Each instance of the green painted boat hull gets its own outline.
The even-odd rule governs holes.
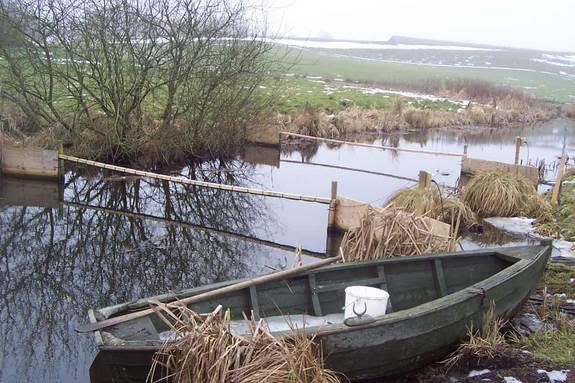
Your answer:
[[[351,380],[362,380],[398,374],[421,367],[444,357],[465,336],[469,326],[481,327],[484,314],[493,302],[497,316],[510,317],[531,294],[541,276],[551,253],[551,245],[493,249],[415,257],[405,257],[360,263],[331,265],[300,274],[286,281],[273,282],[222,296],[216,300],[198,303],[189,307],[198,312],[208,312],[220,305],[231,310],[233,320],[252,310],[260,317],[304,314],[318,316],[342,312],[345,287],[353,285],[367,285],[385,289],[390,293],[391,312],[366,325],[352,326],[339,323],[305,329],[310,335],[314,334],[321,345],[327,367],[344,374]],[[91,381],[142,381],[147,373],[153,354],[161,344],[158,334],[167,329],[162,321],[153,315],[95,332],[96,342],[101,351],[91,369]],[[93,322],[148,307],[147,299],[91,311],[89,319]],[[193,295],[237,282],[231,281],[152,298],[168,301]],[[289,333],[276,332],[276,336],[289,336]]]

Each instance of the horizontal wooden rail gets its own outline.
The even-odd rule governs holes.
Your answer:
[[[291,160],[281,159],[280,162],[296,164],[308,165],[322,167],[331,168],[341,170],[357,172],[381,176],[403,180],[408,181],[414,182],[418,182],[418,179],[400,176],[392,174],[385,173],[374,171],[362,169],[341,166],[328,164],[310,162],[306,162]]]
[[[216,183],[196,180],[192,180],[187,178],[166,175],[145,171],[128,168],[104,163],[80,158],[63,154],[59,154],[60,159],[73,162],[97,167],[114,171],[145,177],[158,179],[195,186],[224,190],[242,193],[271,197],[295,200],[325,204],[330,204],[331,200],[330,198],[311,196],[282,192],[273,191],[230,185]]]
[[[397,152],[401,151],[405,152],[418,153],[450,156],[465,157],[464,153],[445,152],[425,150],[418,149],[400,148],[393,147],[380,145],[370,144],[346,141],[324,138],[316,137],[293,133],[287,132],[281,132],[281,135],[290,136],[308,139],[339,144],[346,144],[356,146],[364,147],[381,149],[386,150],[392,150]]]

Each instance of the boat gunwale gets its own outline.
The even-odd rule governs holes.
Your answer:
[[[486,293],[492,288],[515,277],[531,266],[550,250],[549,245],[541,244],[542,245],[508,247],[500,250],[488,249],[471,250],[463,252],[442,253],[423,256],[410,256],[380,260],[328,265],[302,274],[314,274],[346,268],[356,268],[387,263],[433,260],[439,258],[470,256],[501,256],[509,261],[513,258],[516,262],[485,279],[467,287],[447,295],[404,310],[376,317],[374,322],[360,326],[347,326],[341,323],[307,327],[300,329],[308,335],[325,336],[363,330],[399,322],[408,319],[414,319],[448,308],[453,305],[461,303],[482,293]],[[122,351],[120,350],[145,351],[157,350],[161,342],[155,341],[124,341],[128,343],[120,346],[106,344],[99,329],[95,334],[99,349],[103,351],[109,350]],[[539,251],[529,258],[524,258],[520,255],[503,254],[507,252],[523,249],[532,249],[539,246]],[[294,334],[290,331],[278,331],[271,334],[280,337],[288,337]],[[250,279],[246,279],[233,280],[226,283],[222,282],[223,286]],[[142,345],[146,342],[155,342],[155,345]],[[90,321],[97,321],[95,315],[90,317]],[[188,290],[189,291],[213,285],[207,285]],[[129,302],[117,306],[128,307]],[[101,339],[102,343],[97,341]]]

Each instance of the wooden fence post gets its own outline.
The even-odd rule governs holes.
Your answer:
[[[419,174],[418,188],[423,190],[429,187],[431,182],[431,174],[425,171],[420,171]]]
[[[334,227],[335,223],[336,206],[337,202],[337,181],[332,181],[331,184],[331,200],[329,205],[328,216],[328,232]]]
[[[566,154],[563,154],[560,161],[559,167],[557,171],[556,179],[555,184],[552,191],[551,202],[552,206],[556,207],[559,201],[559,195],[566,162],[567,156]]]
[[[515,157],[514,164],[517,165],[519,164],[520,152],[520,148],[523,143],[523,141],[521,137],[517,136],[515,142]]]

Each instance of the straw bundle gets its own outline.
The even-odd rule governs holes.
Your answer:
[[[392,206],[377,210],[370,207],[361,220],[360,226],[347,232],[343,238],[341,247],[346,256],[346,261],[360,261],[387,258],[397,256],[419,255],[437,252],[450,251],[454,249],[457,239],[453,234],[458,231],[459,222],[455,222],[453,232],[446,235],[439,234],[434,229],[432,221],[427,217],[412,213],[408,213]]]
[[[147,381],[151,383],[164,382],[190,383],[194,382],[211,383],[260,383],[264,382],[277,383],[291,382],[296,383],[336,383],[340,381],[332,371],[324,369],[321,352],[314,342],[314,337],[308,338],[305,333],[294,330],[291,338],[276,338],[272,336],[262,320],[257,323],[252,320],[252,336],[243,337],[234,334],[229,331],[229,311],[223,318],[220,312],[221,306],[209,315],[200,315],[183,306],[172,304],[168,305],[155,302],[158,307],[156,311],[160,318],[169,325],[174,334],[160,349],[154,357]]]
[[[422,188],[416,187],[414,188],[405,188],[398,191],[388,199],[387,203],[407,212],[426,216],[450,224],[458,218],[456,217],[461,217],[462,223],[470,225],[477,222],[477,217],[467,205],[458,199],[443,197],[439,189],[435,188]]]
[[[504,217],[519,216],[524,216],[540,218],[549,213],[548,205],[545,201],[537,192],[535,188],[526,178],[507,172],[498,170],[476,174],[467,187],[464,197],[464,202],[475,212],[482,217],[500,216]]]

